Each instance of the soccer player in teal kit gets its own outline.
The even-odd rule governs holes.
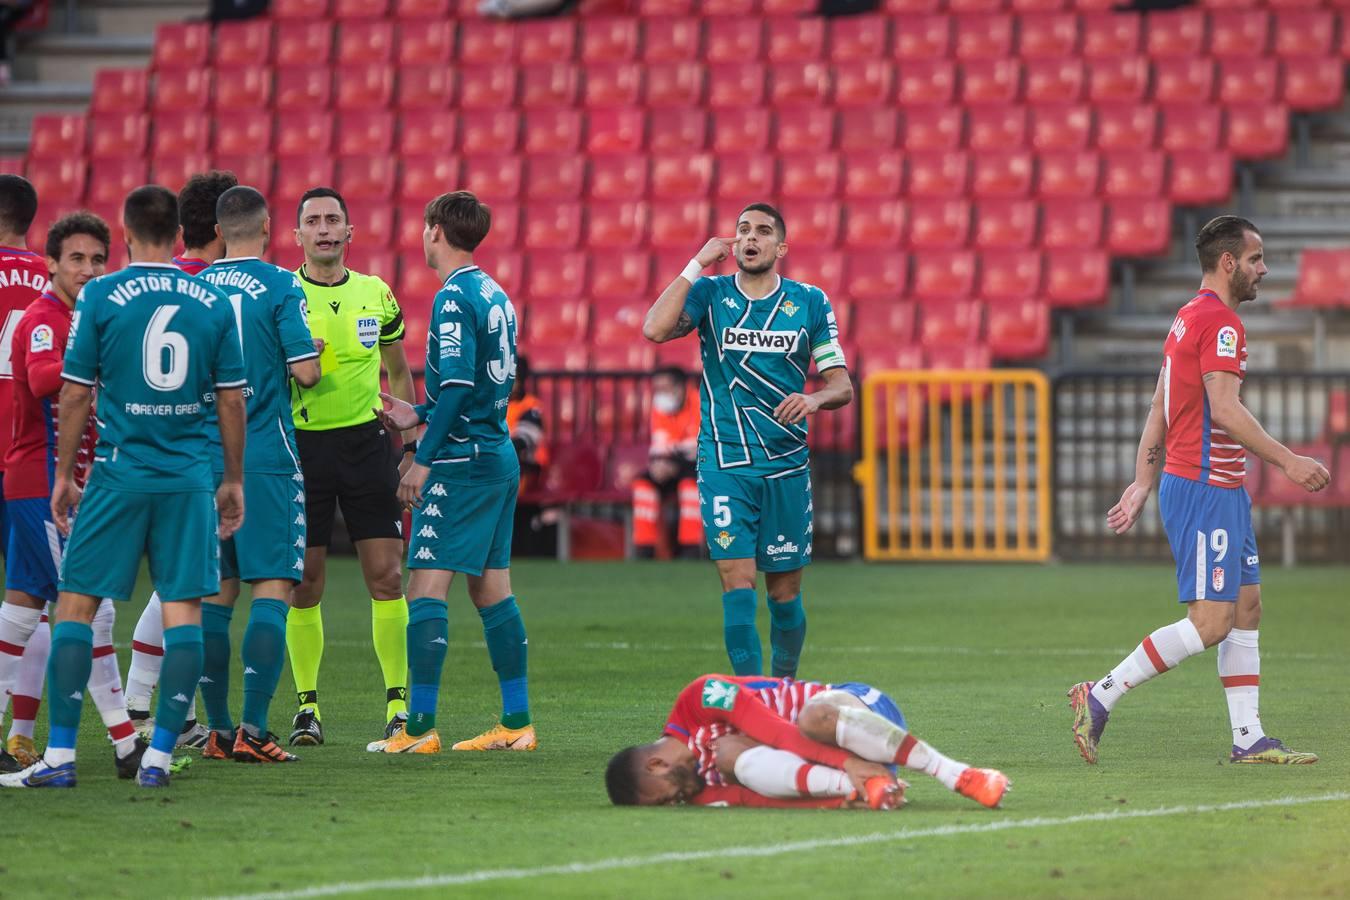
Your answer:
[[[775,265],[788,251],[786,226],[778,210],[757,202],[740,213],[734,238],[712,238],[660,296],[647,314],[642,333],[657,344],[698,331],[703,363],[698,461],[700,500],[709,550],[722,580],[725,644],[736,675],[762,674],[762,650],[755,624],[757,571],[764,571],[771,618],[772,675],[795,676],[807,627],[801,599],[801,571],[810,561],[813,528],[806,417],[822,409],[836,409],[850,403],[853,392],[829,299],[819,288],[779,277]],[[734,255],[739,271],[733,276],[700,277],[701,270]],[[813,360],[825,383],[821,391],[804,393],[807,369]]]

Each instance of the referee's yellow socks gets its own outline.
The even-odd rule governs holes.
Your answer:
[[[386,692],[386,721],[397,715],[407,715],[407,677],[408,673],[407,632],[409,617],[408,605],[404,596],[388,600],[372,599],[372,635],[374,647],[382,670]]]
[[[321,718],[317,696],[317,680],[324,647],[324,635],[320,604],[310,608],[292,608],[287,617],[286,637],[291,669],[299,703],[301,709],[310,708],[314,710],[316,717]]]

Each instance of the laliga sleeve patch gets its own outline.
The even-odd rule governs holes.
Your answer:
[[[29,353],[34,354],[53,350],[54,336],[52,328],[45,324],[38,324],[31,333]]]
[[[706,708],[715,708],[730,711],[734,708],[736,696],[739,690],[739,685],[715,679],[708,679],[705,683],[702,694],[702,705]]]
[[[1220,357],[1237,358],[1238,341],[1236,329],[1232,326],[1224,326],[1218,331],[1216,341],[1216,355]]]

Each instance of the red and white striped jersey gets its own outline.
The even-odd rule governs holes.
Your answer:
[[[1213,291],[1203,290],[1178,312],[1164,345],[1163,388],[1163,407],[1166,425],[1166,473],[1225,488],[1241,488],[1245,479],[1245,449],[1212,421],[1203,375],[1219,370],[1245,378],[1248,352],[1243,324],[1238,316]]]

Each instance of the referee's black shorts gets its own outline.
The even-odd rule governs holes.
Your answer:
[[[365,424],[322,431],[296,430],[296,438],[305,485],[307,529],[306,547],[328,547],[331,541],[336,509],[339,503],[349,536],[353,542],[377,538],[401,539],[402,510],[396,497],[399,480],[397,453],[387,432],[377,420]]]

